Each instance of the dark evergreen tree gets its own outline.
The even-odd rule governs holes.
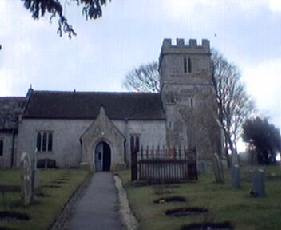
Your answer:
[[[281,143],[280,130],[273,125],[269,123],[267,119],[261,119],[259,116],[254,119],[247,120],[243,125],[243,132],[242,136],[245,142],[246,142],[250,145],[251,149],[255,148],[255,152],[257,155],[257,159],[258,163],[263,164],[269,164],[276,163],[276,156],[277,152],[280,152],[281,148]]]
[[[67,18],[64,15],[62,3],[65,1],[61,0],[22,0],[24,3],[25,8],[31,12],[33,19],[37,19],[40,17],[45,17],[46,13],[50,14],[50,19],[57,17],[58,19],[58,32],[61,37],[63,32],[68,34],[69,37],[77,35],[74,29],[68,22]],[[86,19],[96,19],[102,16],[102,5],[104,5],[111,0],[68,0],[69,3],[73,2],[74,3],[82,6],[82,13]]]

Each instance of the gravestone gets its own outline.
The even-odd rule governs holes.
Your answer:
[[[21,170],[22,188],[22,196],[24,205],[28,205],[31,203],[32,197],[32,166],[31,159],[29,154],[25,152],[22,153],[20,164],[21,166]]]
[[[254,173],[252,181],[253,182],[252,189],[256,197],[264,197],[265,195],[265,174],[263,169],[259,169]]]
[[[231,176],[232,182],[232,187],[235,188],[240,188],[241,184],[240,186],[240,168],[238,164],[234,164],[236,165],[233,165],[231,174],[232,178]]]
[[[200,174],[204,174],[208,173],[209,169],[208,168],[208,162],[204,161],[200,161],[198,164],[198,169]]]

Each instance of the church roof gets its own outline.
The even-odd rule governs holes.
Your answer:
[[[29,102],[23,115],[23,118],[30,119],[34,118],[43,119],[96,119],[101,106],[103,106],[108,117],[113,120],[122,120],[126,119],[133,120],[160,120],[164,119],[164,112],[163,112],[160,94],[156,93],[120,93],[98,92],[78,92],[48,91],[34,91],[31,96]]]
[[[22,114],[24,108],[27,101],[28,100],[24,97],[0,97],[0,131],[8,131],[12,129],[16,129],[17,125],[18,115]]]

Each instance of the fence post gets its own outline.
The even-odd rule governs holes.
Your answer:
[[[188,151],[188,155],[187,159],[188,163],[187,162],[188,166],[188,178],[192,180],[197,180],[198,178],[197,174],[196,159],[196,148],[192,148],[192,149]]]

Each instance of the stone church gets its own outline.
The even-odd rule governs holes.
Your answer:
[[[213,152],[219,152],[221,147],[220,130],[216,120],[217,108],[216,110],[215,94],[212,82],[211,56],[209,41],[203,39],[200,45],[192,38],[186,44],[184,39],[177,39],[176,44],[172,43],[171,39],[164,39],[159,59],[159,66],[161,93],[140,93],[88,92],[40,91],[29,89],[25,97],[0,97],[0,167],[5,168],[18,166],[22,152],[34,152],[36,148],[38,160],[48,159],[53,161],[57,167],[78,167],[85,164],[95,171],[106,171],[125,166],[130,164],[130,143],[139,143],[144,146],[166,146],[170,148],[177,146],[184,146],[190,148],[196,148],[198,162],[210,160]]]

